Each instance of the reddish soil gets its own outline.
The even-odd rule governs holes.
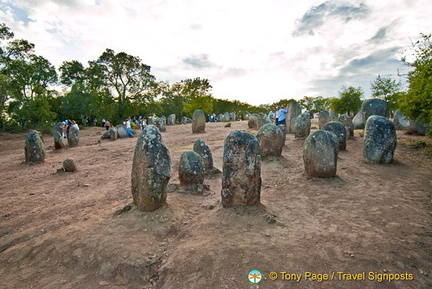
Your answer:
[[[421,153],[427,149],[415,149],[405,144],[418,140],[431,140],[398,133],[399,140],[394,163],[387,165],[372,165],[362,159],[362,139],[358,131],[347,143],[347,151],[341,151],[338,158],[337,178],[328,179],[309,179],[304,174],[302,141],[288,134],[281,158],[265,158],[262,162],[261,205],[254,207],[222,208],[221,203],[221,178],[204,181],[210,188],[210,195],[203,196],[172,192],[168,194],[167,205],[151,214],[134,209],[118,214],[119,210],[132,202],[130,174],[136,139],[100,140],[103,128],[91,128],[80,131],[80,146],[55,152],[52,135],[45,135],[46,160],[43,164],[24,164],[24,134],[0,134],[0,288],[355,288],[432,288],[432,160]],[[173,167],[170,184],[178,184],[178,165],[181,153],[191,149],[196,138],[202,138],[212,150],[215,166],[222,169],[223,141],[232,129],[247,129],[247,122],[234,122],[231,128],[225,128],[223,123],[207,123],[205,134],[192,134],[191,125],[169,126],[162,136],[171,153]],[[79,170],[75,173],[57,172],[63,160],[73,156]],[[250,284],[247,273],[253,269],[261,270],[263,279],[259,284]],[[300,281],[288,280],[294,273],[302,275]],[[382,281],[379,277],[414,280]],[[271,281],[269,273],[275,271],[279,277]],[[315,280],[326,277],[327,273],[330,280]],[[354,281],[353,277],[367,279]]]

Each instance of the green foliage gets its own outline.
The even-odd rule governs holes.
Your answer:
[[[183,111],[187,117],[192,117],[194,111],[199,109],[208,115],[212,113],[213,105],[213,98],[210,91],[212,87],[208,79],[202,79],[198,77],[198,78],[182,80],[180,84],[181,84],[181,93],[185,99],[183,103]]]
[[[355,88],[351,86],[347,87],[343,86],[339,92],[339,98],[335,98],[331,99],[329,104],[331,108],[335,113],[342,114],[352,114],[356,113],[360,110],[362,102],[361,98],[363,94],[361,87]]]
[[[421,34],[422,40],[413,43],[413,47],[415,59],[412,63],[405,60],[407,64],[414,68],[408,75],[409,88],[407,93],[401,97],[400,103],[401,111],[410,118],[420,123],[432,125],[432,50],[431,35]]]
[[[393,112],[398,109],[398,100],[401,95],[400,90],[402,85],[400,81],[397,82],[396,80],[390,78],[382,77],[379,74],[376,79],[371,83],[371,91],[373,97],[378,98],[385,100],[388,104],[388,110],[390,115]]]
[[[327,110],[328,105],[329,107],[330,100],[329,98],[325,98],[321,96],[315,97],[311,97],[305,96],[300,100],[298,101],[303,110],[312,114],[318,113],[324,110]]]

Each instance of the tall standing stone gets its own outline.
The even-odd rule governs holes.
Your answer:
[[[189,187],[198,185],[203,184],[204,180],[204,175],[205,171],[204,166],[204,162],[200,155],[193,151],[185,151],[181,156],[179,164],[179,178],[181,186],[185,187]]]
[[[25,144],[25,162],[43,162],[45,158],[44,141],[41,133],[35,130],[32,130],[27,134]]]
[[[167,120],[167,124],[170,125],[174,125],[176,122],[176,115],[174,114],[172,114],[168,116]]]
[[[134,205],[141,211],[153,211],[159,208],[165,204],[167,196],[166,188],[171,175],[171,164],[170,153],[163,141],[159,130],[153,125],[147,125],[138,137],[133,159],[131,179],[132,183],[132,192]]]
[[[205,133],[205,128],[206,120],[204,112],[201,110],[196,110],[193,115],[192,128],[192,132],[195,133]]]
[[[385,100],[374,98],[370,99],[368,99],[363,102],[361,108],[362,115],[364,121],[367,121],[370,116],[375,115],[386,117],[387,116],[388,106],[387,102]]]
[[[395,127],[396,130],[407,130],[410,124],[410,122],[408,118],[404,115],[401,112],[399,108],[394,114],[393,119],[393,120]]]
[[[116,140],[118,136],[117,131],[117,129],[115,128],[110,128],[108,132],[109,134],[110,139],[112,140]]]
[[[206,171],[210,171],[214,168],[212,154],[210,149],[203,140],[199,139],[194,142],[193,149],[193,151],[200,155],[202,157]]]
[[[79,145],[79,130],[78,128],[73,126],[73,127],[70,128],[69,136],[68,139],[68,143],[69,147],[75,147]]]
[[[332,132],[336,135],[338,144],[339,150],[346,150],[346,139],[347,130],[345,126],[345,125],[338,121],[333,121],[326,123],[323,128],[323,130],[331,131]]]
[[[313,177],[330,178],[336,176],[337,164],[337,151],[336,136],[332,132],[324,130],[318,130],[311,134],[305,140],[303,156],[305,171],[308,176]]]
[[[281,156],[282,150],[284,143],[284,136],[283,132],[279,128],[279,127],[273,124],[264,124],[258,132],[257,137],[260,147],[260,152],[262,156]]]
[[[320,112],[318,120],[319,122],[319,129],[322,130],[325,124],[331,121],[332,121],[331,116],[329,111],[325,110],[324,110]]]
[[[64,143],[63,142],[63,129],[64,125],[62,122],[58,122],[55,126],[54,131],[54,141],[55,149],[61,149],[65,147]]]
[[[155,124],[157,128],[158,128],[160,132],[165,132],[166,130],[166,120],[165,116],[161,116],[163,117],[159,117],[155,120]]]
[[[286,108],[288,111],[287,115],[286,113],[286,118],[285,125],[286,133],[290,134],[294,134],[295,132],[295,121],[297,117],[301,114],[301,108],[298,102],[294,101],[290,101],[292,102],[289,102]]]
[[[261,165],[260,148],[259,143],[256,137],[244,131],[237,130],[230,133],[225,140],[224,144],[223,165],[223,173],[221,194],[223,207],[241,206],[248,205],[254,205],[259,204],[260,200],[261,180]]]
[[[386,118],[382,116],[373,115],[369,117],[366,123],[365,131],[364,135],[363,156],[365,159],[372,163],[386,164],[392,162],[394,154],[396,148],[397,140],[396,131],[394,125],[391,121]]]
[[[311,121],[310,114],[308,113],[304,113],[299,115],[298,115],[295,121],[295,129],[294,127],[295,134],[295,138],[298,139],[305,139],[310,133]]]
[[[341,122],[345,126],[348,131],[348,135],[349,137],[353,137],[354,135],[354,125],[352,121],[350,116],[346,114],[342,114],[344,115],[339,116],[339,122]]]

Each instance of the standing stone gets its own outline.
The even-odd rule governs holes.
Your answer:
[[[324,130],[318,130],[311,134],[305,140],[303,156],[305,171],[308,176],[313,177],[331,178],[336,176],[337,164],[337,151],[336,136],[332,132]]]
[[[346,138],[347,130],[345,126],[345,125],[338,121],[333,121],[326,123],[323,128],[323,130],[329,131],[333,132],[336,136],[339,150],[346,150]]]
[[[254,205],[259,204],[260,200],[261,178],[261,165],[260,148],[258,140],[255,136],[244,131],[237,130],[230,133],[225,140],[224,144],[223,165],[223,173],[221,194],[223,207],[239,206],[246,205]]]
[[[154,125],[155,123],[155,119],[153,117],[149,117],[147,123],[147,125]]]
[[[294,129],[295,133],[295,138],[298,139],[304,139],[309,136],[310,132],[311,122],[310,114],[308,113],[305,113],[298,115],[295,121],[295,125]]]
[[[393,161],[394,152],[396,148],[397,140],[396,131],[394,125],[391,121],[386,118],[382,116],[372,115],[374,116],[369,117],[366,123],[364,138],[363,157],[370,162],[373,163],[385,164],[390,163]]]
[[[339,122],[341,122],[348,130],[348,135],[346,136],[353,137],[354,135],[354,126],[352,121],[349,115],[345,114],[344,114],[339,117]]]
[[[226,122],[230,121],[230,114],[227,112],[225,112],[223,116],[223,120],[220,121]]]
[[[61,149],[65,147],[64,143],[63,142],[63,126],[64,126],[62,122],[58,122],[55,126],[54,131],[54,141],[55,149]]]
[[[156,119],[155,124],[157,128],[158,128],[160,132],[166,132],[166,118],[163,116],[164,117],[160,117]]]
[[[192,129],[192,133],[205,133],[205,128],[206,120],[204,112],[201,110],[196,110],[193,115]]]
[[[331,116],[329,111],[325,110],[324,110],[320,112],[318,120],[319,120],[319,129],[322,130],[325,124],[331,121]]]
[[[115,128],[117,132],[117,137],[120,138],[126,138],[127,133],[126,130],[125,126],[121,125],[116,126]]]
[[[270,124],[264,124],[258,132],[257,137],[260,147],[260,152],[262,156],[281,156],[282,150],[284,143],[284,135],[280,129],[276,125]]]
[[[75,172],[77,170],[76,165],[73,158],[67,158],[67,159],[63,161],[63,167],[64,171],[69,172]]]
[[[253,115],[249,115],[248,122],[248,128],[254,129],[258,129],[258,116],[259,118],[258,114],[251,114]]]
[[[117,131],[117,129],[115,128],[110,128],[108,132],[109,132],[109,136],[111,140],[116,140],[118,136]]]
[[[32,130],[27,134],[25,142],[25,162],[43,162],[45,158],[44,143],[43,138],[41,133],[35,130]]]
[[[166,188],[171,175],[171,164],[170,153],[163,141],[159,130],[153,125],[147,125],[138,137],[133,159],[131,177],[133,201],[135,206],[141,211],[153,211],[161,207],[166,203],[167,193]]]
[[[189,122],[188,121],[187,117],[183,116],[183,118],[182,116],[180,120],[181,124],[185,124]]]
[[[289,102],[286,108],[288,111],[287,115],[286,113],[286,118],[285,125],[286,133],[291,134],[295,134],[295,123],[296,119],[301,113],[301,108],[298,102],[294,101],[290,101],[292,102]]]
[[[432,128],[427,126],[425,126],[415,121],[411,120],[409,120],[409,124],[407,129],[407,133],[410,134],[422,135],[426,135],[427,132],[432,130]]]
[[[75,147],[79,145],[79,129],[76,127],[71,127],[70,130],[68,139],[68,143],[69,147]]]
[[[363,102],[361,108],[362,115],[364,121],[367,121],[370,116],[375,115],[386,117],[387,116],[388,106],[387,102],[385,100],[374,98],[370,99],[368,99]]]
[[[365,125],[365,122],[363,118],[363,114],[362,111],[359,111],[354,117],[352,120],[354,128],[355,129],[364,129]]]
[[[199,139],[195,141],[193,147],[193,151],[195,152],[202,157],[204,163],[205,171],[213,169],[213,161],[212,154],[209,147],[206,144],[203,140]]]
[[[400,109],[399,109],[394,113],[393,120],[395,127],[396,130],[407,130],[410,124],[410,123],[407,117],[401,113]]]
[[[283,143],[285,144],[286,137],[286,133],[285,126],[284,124],[282,124],[278,125],[278,126],[281,131],[283,135]]]
[[[169,125],[174,125],[176,122],[176,115],[174,114],[172,114],[168,116],[167,123]]]
[[[193,151],[185,151],[181,156],[179,166],[179,173],[180,185],[184,187],[189,187],[198,185],[203,184],[204,180],[204,173],[205,169],[204,166],[204,162],[200,155]]]

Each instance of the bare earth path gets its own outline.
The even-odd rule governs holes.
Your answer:
[[[262,161],[261,205],[257,207],[223,209],[220,203],[221,179],[205,180],[212,190],[208,196],[194,196],[175,192],[169,193],[166,207],[151,213],[142,213],[134,210],[120,214],[114,214],[132,201],[130,175],[136,138],[99,141],[103,128],[93,128],[80,131],[80,147],[54,152],[52,135],[44,136],[47,155],[45,163],[33,165],[23,163],[25,134],[0,136],[0,288],[363,288],[432,288],[432,160],[421,155],[419,151],[402,144],[401,138],[423,139],[400,134],[394,163],[389,165],[371,165],[362,160],[362,139],[357,131],[355,137],[347,141],[347,150],[339,153],[337,177],[333,179],[308,179],[303,175],[302,142],[288,134],[282,158],[267,158]],[[173,172],[170,184],[178,183],[178,162],[183,151],[192,150],[193,142],[201,137],[212,150],[215,166],[221,170],[224,138],[234,129],[247,129],[247,122],[234,122],[231,128],[224,128],[224,123],[207,124],[205,134],[191,134],[191,125],[168,126],[162,136],[171,153]],[[79,171],[73,173],[57,173],[66,157],[74,157]],[[263,272],[263,280],[258,284],[248,283],[248,274],[253,268]],[[380,281],[380,276],[412,276],[412,281]],[[270,280],[269,272],[277,272],[277,280]],[[287,280],[295,273],[301,276],[300,280]],[[312,280],[324,277],[327,273],[332,280]],[[347,280],[364,276],[366,280]]]

